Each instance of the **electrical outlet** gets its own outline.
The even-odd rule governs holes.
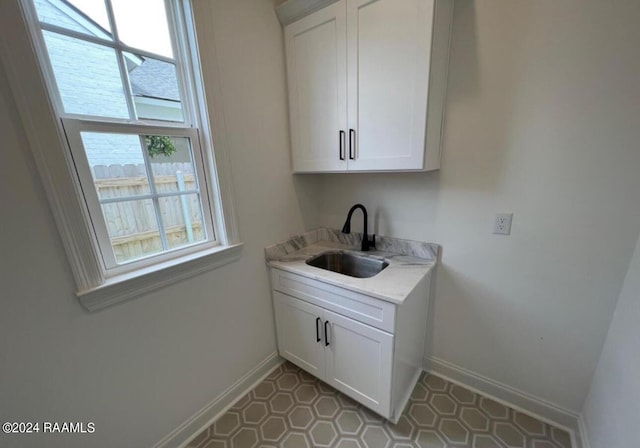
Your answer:
[[[494,234],[506,235],[510,235],[513,213],[507,214],[496,214],[494,228]]]

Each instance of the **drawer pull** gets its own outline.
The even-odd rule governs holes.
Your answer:
[[[355,152],[356,141],[355,140],[355,132],[357,132],[353,129],[349,129],[349,158],[350,160],[354,160],[356,159]]]
[[[329,337],[328,327],[329,321],[325,321],[324,324],[325,342],[325,346],[329,346],[330,344],[329,339],[328,335]]]
[[[316,320],[316,338],[317,338],[316,342],[320,342],[321,341],[319,325],[320,321],[321,321],[320,317],[317,317]]]

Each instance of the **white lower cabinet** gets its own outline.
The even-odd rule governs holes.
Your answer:
[[[325,310],[324,314],[327,324],[329,343],[325,351],[325,372],[324,381],[387,418],[390,407],[391,383],[391,374],[393,358],[393,335],[379,330],[332,312]]]
[[[324,346],[322,336],[322,323],[323,309],[286,295],[274,292],[274,298],[277,327],[277,336],[279,343],[279,351],[282,356],[317,377],[323,376],[325,363]],[[316,328],[316,333],[312,330]]]
[[[272,269],[273,291],[278,347],[281,356],[382,416],[393,421],[398,420],[422,370],[422,365],[428,296],[429,275],[405,301],[404,305],[397,305],[277,269]],[[370,315],[381,317],[378,321],[371,319]],[[359,314],[366,323],[356,320]],[[399,326],[405,321],[411,325]]]

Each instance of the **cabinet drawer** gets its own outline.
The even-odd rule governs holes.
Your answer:
[[[395,305],[387,302],[295,274],[272,268],[272,287],[276,290],[320,306],[358,321],[394,334],[395,316]]]

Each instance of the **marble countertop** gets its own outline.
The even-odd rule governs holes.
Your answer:
[[[358,233],[345,235],[334,229],[318,229],[265,248],[265,256],[269,266],[287,271],[397,304],[401,304],[425,276],[436,266],[439,246],[434,244],[384,237],[376,237],[376,250],[365,252],[359,250],[362,235]],[[328,251],[342,251],[373,258],[385,260],[389,265],[381,273],[369,278],[356,278],[307,265],[306,261],[319,254]]]

